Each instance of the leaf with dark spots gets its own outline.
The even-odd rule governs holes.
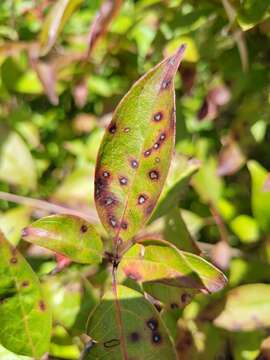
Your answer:
[[[0,331],[0,340],[1,344],[11,351],[23,355],[30,356],[38,360],[44,353],[48,351],[50,341],[52,322],[51,312],[46,302],[44,295],[37,277],[29,265],[19,252],[10,245],[0,232],[0,320],[1,324]],[[10,262],[10,259],[17,259],[14,261]]]
[[[52,215],[38,220],[23,230],[22,236],[24,240],[51,250],[61,254],[76,262],[94,264],[101,262],[103,248],[101,239],[93,226],[82,219],[78,217],[69,215]]]
[[[222,272],[202,258],[194,254],[184,252],[173,247],[164,245],[163,241],[152,239],[147,240],[141,240],[141,243],[135,245],[125,253],[119,266],[120,269],[128,276],[143,283],[154,282],[168,285],[179,288],[197,289],[199,291],[212,293],[220,290],[225,286],[227,281]]]
[[[269,328],[270,324],[270,304],[269,300],[270,296],[270,284],[249,284],[247,285],[243,285],[228,292],[225,303],[224,308],[216,318],[213,324],[231,331],[251,331],[257,329]]]
[[[120,237],[125,242],[132,238],[137,231],[146,223],[154,209],[161,192],[168,173],[174,144],[175,130],[175,104],[173,80],[184,53],[185,46],[181,46],[174,55],[165,59],[134,84],[130,90],[117,107],[100,146],[96,169],[95,182],[96,206],[101,220],[104,226],[115,241]],[[112,208],[107,207],[98,200],[108,192],[112,194],[120,201]],[[142,206],[138,201],[139,196],[145,192],[148,194],[147,207]],[[110,172],[111,176],[106,183],[101,181],[104,171]],[[123,219],[129,223],[128,229],[122,229],[121,225]],[[129,129],[128,134],[124,129]]]
[[[153,358],[160,360],[168,359],[169,360],[177,360],[176,353],[166,328],[158,312],[153,305],[146,300],[142,294],[132,289],[120,285],[117,291],[121,317],[121,325],[116,313],[115,294],[111,292],[106,293],[101,302],[89,318],[87,329],[87,334],[96,341],[95,346],[87,353],[83,356],[83,360],[97,359],[101,358],[105,360],[139,359],[141,360]]]
[[[40,45],[41,49],[40,51],[42,56],[47,54],[51,49],[54,45],[57,39],[65,24],[69,18],[76,9],[82,2],[82,0],[57,0],[50,10],[44,22],[40,36]]]

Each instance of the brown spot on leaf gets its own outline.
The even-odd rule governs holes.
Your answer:
[[[160,333],[158,332],[154,332],[152,335],[152,342],[155,344],[160,344],[162,342],[162,338]]]
[[[22,287],[26,288],[27,287],[29,286],[29,281],[25,280],[22,282]]]
[[[135,169],[136,168],[138,168],[138,161],[134,159],[133,159],[130,161],[131,167]]]
[[[117,221],[115,217],[116,216],[110,215],[108,221],[109,219],[109,224],[114,228],[118,227],[117,226]]]
[[[144,194],[140,194],[138,198],[138,204],[141,205],[145,203],[148,197]]]
[[[152,150],[150,149],[149,149],[144,152],[144,156],[147,157],[151,155]]]
[[[81,225],[80,232],[82,233],[86,233],[88,229],[88,226],[86,224],[82,224],[84,225]]]
[[[155,160],[156,163],[159,163],[160,162],[160,158],[158,157],[156,157]]]
[[[155,150],[159,148],[160,147],[160,143],[158,142],[156,142],[153,147]]]
[[[158,320],[154,318],[152,318],[148,320],[147,323],[148,328],[152,331],[154,331],[158,329]]]
[[[108,171],[104,171],[103,173],[103,177],[108,178],[110,177],[110,173]]]
[[[128,223],[124,221],[122,221],[121,224],[121,228],[125,230],[128,228]]]
[[[190,300],[191,298],[190,294],[186,293],[183,293],[181,296],[181,301],[183,304],[187,304]]]
[[[131,342],[138,342],[140,340],[140,336],[138,332],[133,332],[130,334],[130,338]]]
[[[111,123],[109,126],[108,131],[112,134],[114,134],[116,132],[117,128],[115,123]]]
[[[166,137],[166,134],[164,133],[162,133],[159,138],[160,141],[164,141]]]
[[[164,79],[161,85],[161,89],[164,90],[168,88],[171,83],[171,79]]]
[[[119,181],[120,185],[124,185],[123,186],[128,184],[128,179],[126,177],[122,176],[123,177],[119,177]]]
[[[46,306],[43,300],[40,300],[38,305],[40,310],[43,311],[47,310],[46,309]]]
[[[171,303],[170,305],[171,309],[176,309],[180,306],[176,303]]]
[[[129,267],[124,268],[125,275],[130,278],[136,281],[142,280],[140,279],[142,278],[140,273],[133,267],[129,266]]]
[[[131,128],[127,127],[125,129],[124,127],[124,132],[127,133],[131,130],[129,129]]]
[[[11,265],[12,264],[16,264],[18,261],[16,257],[12,257],[10,260]]]
[[[152,180],[158,180],[159,178],[159,172],[156,170],[151,170],[149,173],[149,178]]]
[[[106,207],[112,206],[117,204],[117,200],[113,197],[111,196],[107,196],[101,200],[101,205],[105,206]]]
[[[103,343],[105,344],[103,344],[105,348],[111,348],[117,346],[121,345],[120,344],[120,340],[118,339],[112,339],[110,340]]]
[[[158,122],[162,120],[163,116],[163,113],[161,112],[157,112],[154,116],[154,121]]]

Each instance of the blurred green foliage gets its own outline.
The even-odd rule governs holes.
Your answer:
[[[103,5],[114,4],[117,9],[111,10],[112,17],[103,23],[100,37],[93,47],[93,23],[97,29],[96,15],[101,6],[101,1],[76,1],[68,8],[60,11],[60,22],[55,24],[55,36],[46,39],[44,32],[54,0],[1,0],[0,8],[0,200],[0,228],[11,243],[18,245],[38,275],[42,277],[45,289],[54,308],[54,327],[50,353],[52,359],[77,359],[82,348],[82,340],[78,337],[83,331],[89,313],[106,287],[107,273],[103,266],[97,267],[74,265],[52,278],[46,275],[55,267],[54,256],[20,241],[20,231],[33,219],[47,214],[46,210],[28,203],[19,206],[7,201],[2,192],[45,200],[89,214],[97,221],[93,199],[93,179],[96,156],[104,128],[110,120],[114,108],[133,83],[143,74],[182,43],[186,43],[188,48],[176,80],[177,133],[176,152],[180,159],[166,191],[172,196],[160,204],[158,218],[149,225],[149,230],[162,230],[164,234],[171,234],[173,244],[178,233],[186,239],[191,234],[204,255],[225,271],[229,279],[229,285],[223,292],[210,297],[199,295],[183,310],[178,309],[168,314],[166,308],[163,313],[164,320],[176,340],[180,359],[230,359],[243,360],[270,359],[269,321],[270,307],[269,286],[270,272],[270,83],[270,6],[267,0],[127,0],[122,3],[106,1]],[[0,348],[0,359],[7,360],[27,359]],[[190,186],[183,191],[176,186],[182,179],[182,171],[188,172]],[[57,18],[56,8],[51,22]],[[200,168],[193,176],[194,167]]]

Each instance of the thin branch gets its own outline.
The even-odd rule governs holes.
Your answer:
[[[242,65],[243,71],[245,72],[247,71],[249,66],[248,53],[247,49],[244,35],[243,31],[239,28],[235,29],[237,30],[233,30],[232,35],[237,45]],[[221,0],[225,11],[229,20],[230,26],[233,27],[235,23],[236,15],[237,15],[235,10],[229,2],[228,0]]]
[[[114,297],[116,309],[116,318],[119,331],[120,339],[120,343],[123,360],[128,360],[128,355],[127,351],[125,338],[123,328],[123,324],[122,320],[120,303],[118,298],[117,285],[117,280],[116,276],[117,270],[117,266],[113,265],[112,272],[112,290],[114,294]]]
[[[94,211],[84,212],[55,204],[42,200],[35,199],[31,198],[0,191],[0,199],[6,201],[24,205],[29,207],[46,211],[49,213],[66,214],[77,216],[82,218],[90,222],[98,222],[97,216]]]

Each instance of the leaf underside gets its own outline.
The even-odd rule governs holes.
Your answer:
[[[175,118],[174,77],[184,52],[184,45],[174,55],[166,59],[151,70],[134,85],[117,107],[112,120],[107,129],[100,147],[97,162],[95,178],[95,197],[96,205],[100,219],[117,246],[129,240],[151,216],[163,187],[168,172],[174,144],[175,130]]]
[[[51,313],[45,300],[37,277],[29,265],[16,249],[10,245],[0,232],[0,335],[0,341],[2,345],[12,352],[32,357],[38,359],[48,350],[49,346],[52,324]]]
[[[93,344],[84,355],[83,360],[97,359],[120,360],[124,359],[141,360],[165,360],[176,360],[177,358],[173,344],[163,323],[156,309],[145,299],[141,293],[123,286],[118,286],[118,298],[120,305],[122,322],[123,340],[121,345],[119,326],[117,320],[114,294],[110,292],[106,294],[102,301],[97,307],[89,320],[87,331],[88,335],[97,342]],[[123,346],[125,350],[123,355]]]

